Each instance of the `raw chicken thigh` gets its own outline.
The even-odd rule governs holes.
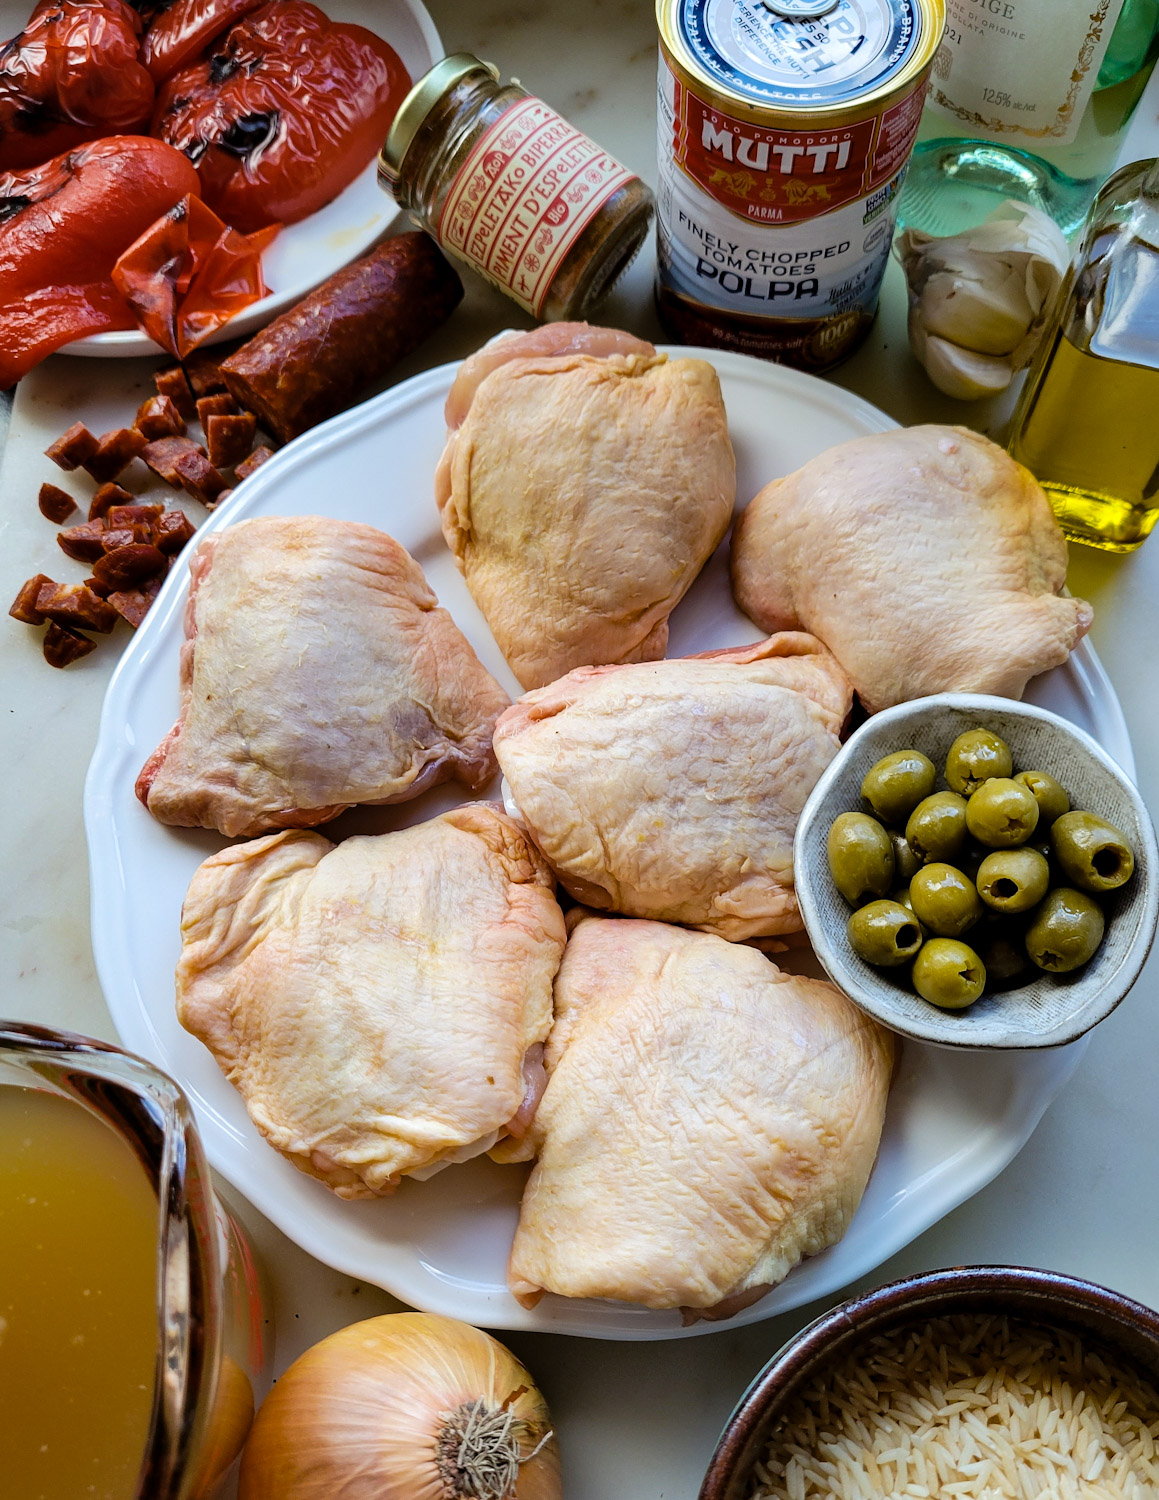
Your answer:
[[[811,635],[787,633],[751,646],[649,664],[584,668],[527,695],[500,717],[495,732],[495,750],[521,818],[569,893],[592,907],[694,925],[734,940],[798,931],[801,926],[793,885],[793,843],[797,820],[809,793],[840,747],[838,736],[852,702],[852,687],[834,657]]]
[[[571,1297],[600,1297],[728,1317],[778,1283],[802,1259],[841,1239],[862,1197],[879,1145],[893,1056],[892,1037],[828,983],[783,973],[756,949],[657,922],[582,916],[573,929],[555,985],[556,1020],[545,1051],[548,1084],[526,1139],[504,1150],[511,1159],[537,1151],[539,1159],[526,1188],[508,1268],[509,1285],[520,1302],[531,1307],[545,1290]]]
[[[435,479],[444,536],[505,658],[524,687],[541,686],[579,665],[661,659],[667,643],[668,617],[725,534],[735,499],[735,466],[718,379],[711,365],[696,359],[669,360],[645,343],[613,330],[561,324],[494,341],[466,364],[447,400],[448,446]]]
[[[213,827],[228,837],[325,822],[353,804],[404,801],[451,777],[477,789],[495,773],[491,737],[496,718],[509,701],[430,589],[418,565],[396,541],[369,526],[317,517],[246,520],[201,543],[194,556],[181,663],[181,708],[178,722],[137,778],[137,795],[153,815],[168,825]]]
[[[957,690],[1019,698],[1030,678],[1065,661],[1089,627],[1094,611],[1082,600],[1059,596],[1066,577],[1067,547],[1043,492],[1031,474],[988,439],[964,428],[927,425],[859,438],[829,449],[794,473],[766,486],[742,512],[733,534],[732,583],[739,606],[765,630],[807,629],[822,639],[848,672],[864,706],[871,712],[923,695]]]
[[[475,802],[403,831],[333,844],[318,834],[294,831],[227,848],[201,865],[192,882],[183,909],[176,1001],[180,1022],[209,1048],[266,1140],[303,1171],[322,1180],[343,1199],[392,1192],[403,1175],[430,1175],[429,1169],[478,1154],[509,1133],[523,1134],[543,1086],[542,1047],[552,1021],[552,984],[566,937],[550,874],[520,830],[500,810]]]

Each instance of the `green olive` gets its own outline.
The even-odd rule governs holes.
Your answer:
[[[868,898],[884,896],[894,882],[894,854],[889,835],[881,824],[867,814],[851,812],[841,814],[835,819],[829,831],[827,845],[829,866],[835,884],[842,895],[853,904],[859,904]]]
[[[1103,912],[1091,896],[1082,891],[1066,887],[1060,887],[1050,891],[1034,914],[1026,933],[1025,946],[1030,959],[1041,969],[1055,973],[1069,972],[1087,963],[1096,951],[1102,939],[1105,925]]]
[[[1049,865],[1040,853],[1025,847],[994,851],[981,864],[976,879],[978,893],[987,905],[999,912],[1014,914],[1025,912],[1040,902],[1047,892],[1050,874]]]
[[[893,753],[878,761],[867,773],[862,783],[861,794],[880,818],[887,823],[902,824],[917,804],[933,792],[936,779],[936,769],[932,761],[921,752],[913,749],[905,749]]]
[[[1044,829],[1071,808],[1069,798],[1063,787],[1052,777],[1043,771],[1031,770],[1018,773],[1013,779],[1028,788],[1034,796],[1039,808],[1039,826]]]
[[[895,861],[895,879],[908,883],[921,865],[922,861],[909,844],[904,835],[891,829],[889,833],[893,848]]]
[[[1013,764],[1010,750],[1003,740],[989,730],[979,727],[959,735],[951,746],[947,756],[945,771],[947,783],[953,791],[968,797],[990,777],[1010,777]]]
[[[1036,829],[1039,816],[1038,804],[1032,792],[1026,787],[1009,778],[996,777],[985,781],[968,799],[966,811],[966,821],[969,832],[982,843],[991,848],[1008,848],[1024,843]]]
[[[847,924],[848,939],[855,952],[868,963],[883,967],[895,967],[913,958],[922,945],[922,933],[912,912],[903,905],[891,900],[875,900],[852,913]]]
[[[925,928],[941,937],[959,937],[978,921],[984,910],[975,885],[961,871],[946,863],[932,863],[922,867],[910,883],[910,897],[914,913]]]
[[[938,792],[924,799],[912,812],[905,828],[906,841],[922,862],[953,860],[962,847],[966,837],[966,801],[954,792]]]
[[[1025,924],[1012,921],[999,921],[975,930],[972,936],[973,945],[985,967],[987,988],[994,991],[1011,989],[1021,986],[1037,976],[1037,972],[1030,962],[1025,946]]]
[[[945,1009],[963,1009],[976,1001],[983,992],[986,982],[986,970],[977,953],[965,943],[937,936],[923,944],[913,964],[912,981],[919,995],[930,1003]]]
[[[1106,892],[1116,889],[1130,879],[1134,869],[1134,856],[1126,838],[1118,828],[1094,814],[1083,811],[1072,811],[1058,817],[1051,830],[1051,841],[1060,868],[1070,882],[1087,891]]]

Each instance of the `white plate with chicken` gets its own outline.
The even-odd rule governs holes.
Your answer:
[[[499,778],[478,786],[444,783],[394,806],[357,806],[325,824],[324,833],[275,833],[250,845],[232,845],[216,830],[160,825],[133,792],[144,762],[156,763],[182,707],[178,679],[189,590],[188,569],[176,567],[110,684],[84,800],[93,888],[93,942],[100,979],[124,1044],[148,1056],[179,1080],[192,1099],[212,1163],[305,1250],[341,1271],[382,1286],[410,1304],[491,1328],[522,1328],[616,1339],[656,1339],[703,1333],[721,1324],[699,1320],[686,1327],[679,1311],[582,1291],[592,1281],[550,1265],[551,1235],[529,1220],[513,1286],[534,1296],[512,1294],[507,1269],[528,1171],[519,1150],[457,1162],[429,1180],[403,1181],[389,1196],[365,1197],[345,1165],[337,1179],[325,1154],[305,1161],[288,1134],[276,1153],[255,1125],[266,1105],[235,1090],[223,1075],[220,1037],[216,1056],[177,1021],[173,973],[181,958],[186,1012],[212,1010],[221,995],[220,943],[210,915],[186,914],[215,948],[207,965],[182,951],[181,906],[199,866],[233,881],[241,864],[293,867],[288,879],[317,892],[315,869],[339,870],[334,850],[351,836],[411,829],[473,798],[498,802]],[[728,1327],[761,1319],[829,1295],[878,1265],[987,1183],[1015,1156],[1078,1063],[1083,1044],[1036,1054],[975,1055],[906,1043],[894,1071],[876,1163],[843,1238],[814,1254],[807,1235],[789,1257],[806,1256],[764,1296],[737,1299]],[[236,523],[270,517],[326,517],[384,530],[408,551],[477,658],[470,667],[514,698],[557,677],[581,677],[563,634],[550,643],[558,658],[544,663],[544,643],[532,632],[532,653],[508,642],[508,657],[521,663],[518,681],[477,604],[479,598],[510,637],[509,597],[475,558],[475,598],[447,543],[453,540],[431,494],[446,436],[444,407],[457,367],[432,370],[305,435],[256,472],[202,528],[198,539],[216,538]],[[770,974],[758,952],[666,924],[688,919],[659,912],[667,921],[632,923],[642,941],[630,957],[613,957],[629,925],[582,920],[583,943],[568,962],[567,1004],[581,994],[593,1017],[574,1058],[592,1057],[574,1096],[545,1106],[545,1170],[569,1181],[567,1130],[586,1119],[586,1158],[574,1184],[605,1179],[598,1149],[617,1088],[625,1087],[594,1027],[601,962],[618,971],[675,972],[648,955],[677,950],[690,974],[733,968],[762,1005]],[[671,349],[668,355],[705,358],[719,374],[735,456],[738,510],[772,480],[790,473],[835,444],[896,429],[888,416],[831,384],[736,354]],[[765,635],[733,602],[726,537],[690,586],[683,579],[656,619],[634,613],[621,628],[638,632],[604,660],[651,662],[666,651],[668,659],[757,644]],[[1075,603],[1070,658],[1031,679],[1025,696],[1088,729],[1128,771],[1133,764],[1126,727],[1114,693],[1090,645],[1077,639],[1089,619]],[[759,652],[732,653],[701,678],[764,671]],[[875,1052],[848,1040],[876,1082],[888,1075],[888,1048]],[[278,1056],[309,1072],[309,1041],[295,1030]],[[655,1006],[622,1035],[673,1035]],[[254,885],[249,871],[240,900],[270,910],[264,873]],[[272,655],[293,647],[296,610],[284,604],[285,618]],[[824,650],[785,619],[779,619],[798,654]],[[440,831],[441,845],[471,834],[476,854],[482,824]],[[620,1179],[614,1186],[628,1204],[646,1196],[637,1180]],[[561,936],[539,923],[535,965]],[[326,817],[348,799],[329,786],[318,793]],[[262,976],[238,980],[232,997],[262,993]],[[384,903],[395,899],[400,880],[394,874],[376,886]],[[977,579],[978,609],[988,608],[987,559]],[[722,530],[713,519],[698,537],[707,554]],[[543,902],[525,867],[520,900]],[[541,1291],[554,1275],[573,1286],[569,1295]],[[623,1116],[642,1114],[638,1098],[620,1097]],[[719,1118],[705,1150],[724,1151]],[[446,868],[461,876],[472,857],[455,856]],[[233,832],[254,831],[245,812],[229,825]],[[836,628],[821,607],[810,629]],[[867,1172],[875,1137],[858,1145]],[[765,925],[736,929],[737,934],[788,930]],[[450,492],[445,468],[438,481],[444,505]],[[489,1120],[471,1127],[487,1146]],[[876,668],[864,655],[855,668],[863,676]],[[694,1047],[711,1049],[714,1037],[703,1031]],[[357,860],[370,858],[371,841],[361,840]],[[886,642],[891,661],[907,642]],[[398,844],[397,859],[410,860],[412,846]],[[508,848],[500,885],[512,879]],[[785,890],[776,888],[774,909],[784,910]],[[757,1120],[760,1112],[737,1108],[740,1119]],[[657,1086],[645,1068],[639,1088]],[[598,1234],[585,1253],[601,1255]]]

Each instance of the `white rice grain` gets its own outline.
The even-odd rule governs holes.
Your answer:
[[[1071,1334],[1000,1317],[957,1315],[875,1337],[865,1348],[800,1391],[774,1431],[761,1461],[754,1468],[748,1500],[927,1500],[1155,1500],[1159,1495],[1159,1397],[1152,1385]]]

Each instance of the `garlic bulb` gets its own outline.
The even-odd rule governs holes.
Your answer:
[[[242,1459],[238,1500],[417,1500],[560,1500],[559,1457],[547,1407],[524,1367],[497,1341],[469,1325],[419,1312],[385,1315],[347,1327],[311,1348],[280,1378],[259,1411]]]
[[[1001,392],[1034,353],[1070,258],[1065,237],[1049,217],[1030,205],[1008,200],[978,226],[957,235],[939,238],[911,228],[900,234],[894,250],[906,274],[910,303],[908,329],[911,347],[937,387],[947,395],[966,400]]]

